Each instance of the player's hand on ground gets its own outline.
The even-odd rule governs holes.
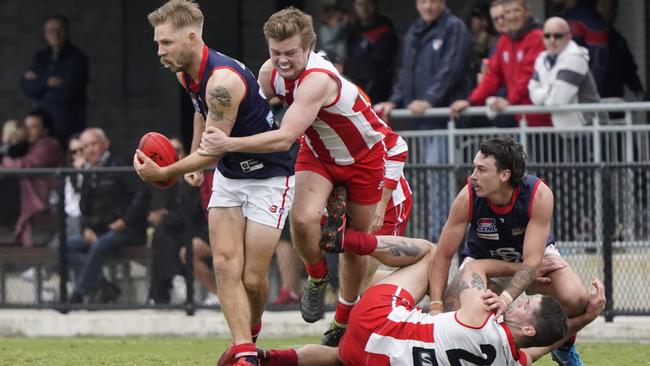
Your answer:
[[[155,163],[152,159],[145,155],[142,151],[138,149],[135,154],[133,160],[133,165],[139,177],[144,181],[149,182],[164,181],[170,178],[166,173],[166,171]]]
[[[508,302],[504,297],[498,295],[492,291],[488,289],[481,296],[487,312],[495,312],[497,316],[499,316],[505,313],[510,304]]]
[[[461,112],[465,109],[469,107],[470,105],[469,101],[465,100],[458,100],[456,101],[450,105],[449,110],[449,114],[451,118],[455,119],[459,118]]]
[[[185,181],[189,184],[194,187],[199,187],[203,184],[204,178],[203,172],[201,171],[197,171],[199,172],[193,172],[185,174],[184,177]]]
[[[594,277],[592,280],[592,288],[588,300],[587,306],[585,312],[587,314],[594,319],[597,318],[604,308],[606,303],[605,291],[604,286],[598,278]]]
[[[563,269],[568,267],[568,263],[561,257],[557,255],[547,255],[544,256],[540,265],[537,270],[535,280],[536,284],[542,284],[547,285],[551,283],[551,278],[547,277],[547,275],[555,271]]]
[[[202,135],[201,142],[197,151],[199,155],[210,156],[219,156],[227,153],[226,148],[226,143],[229,138],[222,130],[218,128],[213,126],[208,126]]]

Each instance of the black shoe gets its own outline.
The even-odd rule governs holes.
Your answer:
[[[312,281],[310,278],[303,289],[300,304],[300,308],[301,314],[304,320],[309,323],[313,323],[323,318],[324,316],[324,302],[325,293],[329,279],[329,275],[327,275],[318,282]]]
[[[75,292],[73,292],[69,298],[68,301],[70,304],[82,304],[83,302],[83,296]]]
[[[328,330],[326,331],[321,339],[321,345],[324,345],[332,347],[338,347],[340,342],[341,337],[342,337],[346,330],[347,326],[343,326],[336,322],[332,321]]]
[[[333,189],[328,199],[327,206],[328,217],[327,222],[322,229],[322,236],[319,245],[322,250],[332,253],[340,253],[344,251],[342,247],[345,234],[346,224],[347,196],[347,190],[345,186],[337,185]]]
[[[91,302],[104,304],[109,303],[115,303],[122,293],[121,289],[113,283],[103,279],[100,283],[97,289],[93,295]]]

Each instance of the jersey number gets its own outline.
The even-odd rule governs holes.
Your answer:
[[[447,358],[449,359],[451,366],[461,366],[461,360],[469,362],[475,365],[491,365],[494,361],[496,357],[496,349],[491,345],[487,344],[483,344],[479,346],[483,355],[476,355],[462,349],[451,349],[446,351]],[[434,349],[429,349],[418,347],[413,347],[413,356],[414,366],[438,366]]]

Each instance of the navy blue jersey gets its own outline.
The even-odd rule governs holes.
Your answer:
[[[506,206],[495,206],[486,198],[478,198],[475,189],[468,178],[468,186],[470,190],[470,224],[466,246],[462,252],[462,257],[471,257],[477,259],[497,259],[512,262],[521,262],[523,258],[523,247],[526,228],[530,218],[530,212],[534,195],[542,180],[535,176],[525,175],[520,185],[515,188],[510,205]],[[547,240],[547,245],[555,243],[554,235],[550,234]]]
[[[196,111],[207,121],[208,107],[206,103],[206,89],[208,80],[216,69],[229,69],[240,76],[246,87],[244,97],[239,106],[237,116],[231,132],[229,136],[236,137],[248,136],[277,129],[270,107],[260,88],[253,74],[245,65],[238,61],[204,46],[202,62],[199,73],[200,79],[198,83],[194,83],[189,73],[183,73],[183,79]],[[278,176],[290,176],[294,174],[295,155],[288,152],[278,152],[274,153],[229,153],[222,157],[216,167],[225,177],[233,179],[263,179]]]

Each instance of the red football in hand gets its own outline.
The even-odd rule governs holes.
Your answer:
[[[162,167],[166,166],[178,161],[178,157],[176,151],[168,138],[161,134],[156,132],[147,132],[141,139],[139,143],[138,149],[142,151],[145,155],[152,159],[156,164]],[[175,177],[165,181],[151,182],[156,186],[162,188],[167,188],[174,184],[176,179]]]

